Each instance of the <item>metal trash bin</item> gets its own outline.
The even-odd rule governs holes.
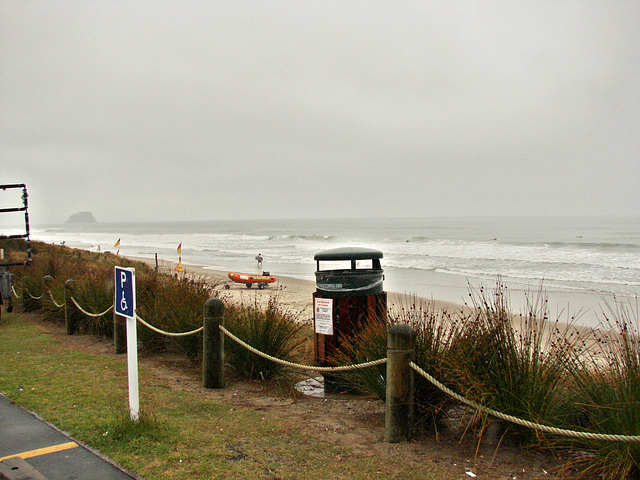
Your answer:
[[[383,253],[379,250],[357,247],[342,247],[323,251],[315,254],[314,259],[317,263],[316,280],[316,291],[313,295],[314,307],[315,357],[318,364],[322,366],[333,366],[332,357],[345,341],[353,339],[369,323],[386,318],[387,304],[387,294],[383,290],[384,273],[380,263]],[[334,375],[325,375],[325,390],[342,390]],[[332,262],[333,269],[321,269],[321,262]]]

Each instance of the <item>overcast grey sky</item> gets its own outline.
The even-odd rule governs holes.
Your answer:
[[[32,223],[59,223],[76,211],[91,210],[99,221],[376,216],[601,214],[637,214],[640,201],[640,4],[637,0],[333,1],[112,1],[0,0],[0,183],[27,183]]]

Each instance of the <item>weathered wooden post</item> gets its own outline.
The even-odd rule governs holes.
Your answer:
[[[215,298],[210,298],[204,303],[203,348],[203,388],[224,388],[225,384],[224,377],[224,335],[219,326],[223,324],[224,314],[224,305],[221,299]]]
[[[75,281],[71,279],[66,280],[64,285],[65,297],[65,313],[66,335],[72,335],[76,333],[78,326],[78,310],[71,298],[73,295],[75,287]]]
[[[115,309],[114,307],[113,316],[113,325],[114,347],[114,354],[123,354],[127,352],[126,325],[126,319],[123,317],[115,313]]]
[[[20,296],[22,308],[22,312],[26,313],[27,312],[31,311],[30,309],[31,305],[29,301],[29,297],[28,290],[23,279],[20,283],[19,289],[20,291]]]
[[[12,293],[15,294],[16,300],[15,304],[17,304],[19,300],[24,312],[23,302],[24,288],[24,282],[20,282],[19,285],[17,282],[13,284],[13,288]]]
[[[51,275],[45,275],[42,280],[42,291],[41,308],[47,310],[47,305],[51,305],[50,309],[53,309],[53,305],[52,298],[50,295],[51,286],[52,286],[54,279]]]
[[[409,364],[415,358],[416,333],[409,325],[398,324],[389,328],[388,335],[386,394],[385,425],[385,441],[393,443],[407,441],[412,438],[414,418],[414,373]]]

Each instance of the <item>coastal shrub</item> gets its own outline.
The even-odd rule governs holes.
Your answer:
[[[381,320],[369,324],[352,339],[345,341],[334,357],[334,363],[338,365],[358,364],[387,357],[387,329],[394,324],[405,324],[411,326],[416,333],[416,346],[415,363],[445,384],[448,383],[446,367],[450,349],[456,334],[456,323],[452,321],[452,315],[445,310],[436,310],[434,303],[409,297],[409,300],[391,307],[387,316],[387,321]],[[423,377],[415,374],[415,400],[418,418],[426,424],[434,424],[451,403],[449,397]],[[385,401],[386,395],[386,364],[349,371],[342,375],[355,389],[372,394]]]
[[[51,276],[46,276],[42,281],[42,297],[40,301],[41,309],[44,320],[53,322],[57,321],[62,322],[65,318],[65,312],[64,308],[65,296],[64,284]],[[62,304],[62,307],[57,306]]]
[[[31,312],[41,310],[45,301],[43,300],[45,291],[43,280],[46,275],[51,275],[51,271],[55,272],[55,261],[51,261],[51,254],[39,254],[33,255],[31,264],[28,266],[15,267],[10,270],[14,275],[14,284],[17,291],[22,292],[22,307],[24,312]]]
[[[54,320],[64,319],[64,311],[60,314],[59,309],[54,306],[51,298],[52,294],[58,303],[64,302],[64,281],[58,281],[58,277],[63,278],[64,272],[64,261],[59,258],[63,249],[54,245],[46,246],[40,246],[36,242],[31,265],[15,267],[11,270],[14,275],[14,283],[17,291],[22,291],[22,308],[24,312],[42,311],[45,319]],[[47,276],[52,277],[50,281],[44,281]]]
[[[564,426],[574,410],[567,388],[568,365],[575,348],[570,338],[570,325],[549,320],[547,302],[541,289],[535,294],[527,293],[527,309],[522,315],[513,315],[510,309],[507,289],[498,281],[495,291],[487,291],[482,287],[478,290],[470,290],[473,313],[460,324],[452,345],[448,373],[463,396],[503,413],[534,422],[555,426]],[[501,425],[511,434],[510,439],[530,444],[537,444],[544,438],[538,431],[506,422]],[[481,437],[489,419],[483,416],[480,432]]]
[[[203,325],[203,306],[205,301],[216,294],[215,286],[210,284],[204,279],[182,279],[169,275],[165,275],[150,271],[143,275],[136,275],[137,297],[137,314],[148,323],[161,330],[172,333],[181,333],[195,330]],[[202,345],[202,333],[176,337],[160,334],[153,331],[144,326],[139,326],[138,331],[140,340],[146,348],[157,351],[162,350],[171,350],[183,353],[191,359],[195,359],[201,355]]]
[[[576,429],[605,434],[640,435],[640,325],[638,321],[638,299],[624,303],[616,301],[613,305],[605,302],[601,326],[591,331],[594,342],[584,343],[588,354],[576,355],[576,368],[571,370],[576,387],[576,402],[579,412]],[[640,477],[640,443],[581,439],[572,443],[573,450],[581,452],[566,466],[565,470],[575,472],[578,478],[601,478],[614,480]]]
[[[75,283],[73,297],[83,309],[93,314],[104,312],[113,304],[114,286],[114,265],[136,268],[137,302],[137,314],[156,328],[169,332],[181,332],[194,330],[202,326],[202,310],[204,301],[217,293],[215,287],[203,279],[179,279],[171,275],[159,274],[144,262],[134,261],[107,253],[96,253],[73,249],[61,246],[35,243],[34,249],[37,253],[29,267],[16,267],[14,282],[28,292],[23,295],[23,307],[25,311],[42,311],[44,319],[52,321],[64,321],[64,308],[56,307],[51,297],[60,305],[65,299],[64,283],[71,278]],[[151,351],[172,349],[185,354],[190,358],[197,358],[201,353],[203,336],[167,337],[139,325],[139,340]],[[113,312],[98,317],[80,315],[79,331],[98,335],[113,336]],[[44,276],[52,277],[45,285]]]
[[[38,279],[34,276],[23,275],[21,276],[15,276],[14,281],[15,287],[21,296],[22,308],[23,312],[32,312],[39,311],[42,306],[42,296],[43,292],[42,277]]]
[[[399,323],[406,323],[412,326],[416,332],[416,356],[415,363],[444,384],[453,387],[447,366],[450,362],[451,350],[454,340],[458,336],[459,324],[456,320],[460,318],[461,312],[450,313],[446,310],[436,310],[435,303],[418,303],[414,301],[410,309],[402,310],[396,320]],[[444,415],[452,404],[456,403],[451,397],[416,372],[415,377],[415,392],[419,416],[430,424],[434,423]]]
[[[113,269],[105,268],[101,268],[88,271],[82,276],[81,281],[76,281],[73,296],[81,307],[88,312],[94,314],[98,314],[106,311],[114,303],[114,292]],[[96,335],[111,337],[113,336],[113,311],[109,310],[106,314],[97,317],[85,315],[81,315],[78,327],[79,331]]]
[[[24,312],[44,310],[45,318],[58,318],[58,313],[54,308],[48,293],[48,289],[54,289],[56,301],[61,302],[64,298],[63,286],[64,280],[58,283],[57,278],[63,279],[66,271],[73,271],[73,267],[66,260],[71,257],[70,250],[63,247],[32,242],[32,263],[28,266],[20,266],[12,267],[11,271],[14,276],[13,281],[16,291],[21,295],[21,290],[24,294],[21,301]],[[55,279],[45,287],[43,278],[48,275]]]
[[[332,365],[348,365],[364,363],[387,357],[387,330],[392,320],[386,321],[382,319],[377,319],[367,325],[351,339],[343,339],[338,351],[329,356]],[[386,364],[341,372],[336,376],[344,386],[360,392],[372,394],[383,401],[386,397]]]
[[[4,236],[0,235],[0,248],[4,250],[5,258],[1,263],[13,263],[28,261],[28,252],[27,254],[28,246],[26,240],[22,239],[8,238]],[[15,266],[10,269],[18,269],[24,266]]]
[[[251,305],[227,305],[225,317],[225,327],[233,334],[244,342],[262,352],[279,359],[287,361],[296,361],[295,352],[304,340],[302,333],[305,325],[297,319],[294,313],[284,309],[279,305],[277,296],[271,296],[265,309],[261,309],[257,304]],[[284,375],[286,371],[284,366],[251,352],[231,339],[225,338],[225,347],[226,359],[239,375],[251,379],[261,379],[265,380]]]
[[[113,264],[97,262],[86,252],[83,258],[81,252],[61,246],[51,245],[40,245],[36,241],[34,249],[35,253],[31,265],[27,267],[18,267],[14,269],[14,282],[19,290],[25,290],[22,301],[24,311],[42,310],[44,320],[55,321],[64,321],[64,308],[56,306],[65,303],[65,282],[72,278],[75,282],[73,296],[86,310],[97,313],[107,308],[113,301],[113,294],[109,295],[108,284],[113,284]],[[94,325],[95,321],[84,316],[79,328],[95,333],[105,334],[106,320],[102,319],[99,329]],[[32,297],[41,297],[38,301]]]

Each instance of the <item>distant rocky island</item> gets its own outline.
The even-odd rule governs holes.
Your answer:
[[[80,212],[71,215],[65,223],[68,224],[85,224],[98,223],[91,212]]]

